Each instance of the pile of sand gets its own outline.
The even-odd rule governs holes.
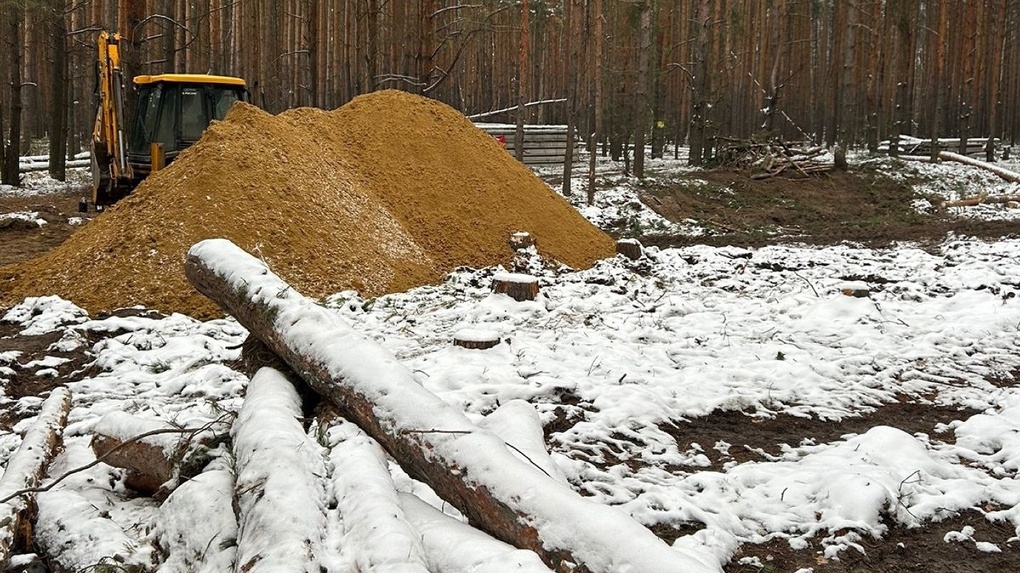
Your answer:
[[[220,311],[186,282],[181,262],[189,246],[205,238],[224,237],[267,261],[273,270],[307,296],[320,297],[350,288],[371,297],[436,282],[458,265],[480,267],[508,262],[512,255],[506,240],[515,231],[524,230],[535,236],[541,254],[580,269],[613,254],[613,240],[583,219],[578,212],[457,111],[436,101],[393,90],[367,94],[332,112],[303,107],[272,116],[250,105],[238,104],[168,168],[154,174],[127,197],[45,256],[0,269],[0,307],[8,307],[27,296],[60,295],[94,314],[132,305],[201,317],[220,316]]]

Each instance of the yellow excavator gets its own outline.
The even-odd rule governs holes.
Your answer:
[[[91,144],[91,161],[93,185],[92,204],[97,210],[101,210],[129,194],[145,177],[169,164],[183,150],[197,141],[212,120],[221,120],[235,101],[251,101],[245,81],[236,77],[200,74],[177,74],[141,75],[133,78],[136,113],[130,123],[126,122],[125,111],[127,94],[121,63],[121,34],[102,31],[98,40],[97,112]]]

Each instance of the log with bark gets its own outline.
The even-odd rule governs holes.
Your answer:
[[[428,484],[438,495],[461,511],[475,527],[519,548],[532,550],[553,569],[578,573],[649,572],[706,573],[722,571],[719,566],[673,548],[618,509],[583,498],[536,467],[514,456],[501,439],[469,421],[466,416],[424,388],[392,354],[356,331],[337,314],[304,297],[270,271],[266,264],[224,239],[210,239],[192,246],[184,263],[188,280],[259,338],[352,421],[381,444],[408,474]]]
[[[953,161],[983,169],[995,174],[1007,181],[1015,183],[1020,183],[1020,173],[1015,172],[993,164],[966,156],[956,153],[944,151],[939,153],[939,157],[944,160]]]
[[[43,403],[38,419],[28,430],[20,446],[8,460],[3,474],[0,478],[0,570],[6,570],[13,549],[30,541],[32,512],[36,495],[31,490],[38,487],[62,441],[62,434],[71,405],[71,396],[68,388],[60,386],[54,389]]]
[[[299,420],[302,414],[300,398],[294,386],[281,371],[266,367],[259,370],[249,382],[244,402],[231,430],[237,477],[235,486],[238,526],[235,571],[247,573],[271,571],[319,572],[318,559],[323,552],[323,534],[327,530],[326,507],[325,461],[320,447],[308,436]]]
[[[428,558],[422,545],[425,536],[409,523],[399,501],[399,495],[390,473],[385,453],[378,443],[349,421],[341,420],[326,431],[330,446],[329,458],[333,466],[333,489],[337,498],[337,509],[341,516],[345,536],[344,540],[353,556],[358,571],[366,573],[429,573]],[[349,542],[357,539],[356,545]]]
[[[1012,194],[1007,194],[1003,195],[994,195],[966,197],[958,200],[946,202],[941,205],[944,207],[957,207],[974,206],[982,204],[997,204],[1020,203],[1020,195]]]
[[[175,476],[175,464],[180,446],[180,435],[169,425],[159,421],[138,418],[124,412],[116,411],[105,415],[94,428],[90,445],[97,458],[109,465],[125,469],[125,485],[133,490],[149,495],[154,494]],[[159,430],[172,430],[174,435]],[[144,434],[150,434],[145,437],[137,438]]]

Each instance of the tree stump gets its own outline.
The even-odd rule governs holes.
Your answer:
[[[639,260],[643,255],[643,248],[640,242],[635,239],[622,239],[616,242],[616,253],[621,254],[631,260]]]
[[[516,251],[525,249],[536,245],[534,238],[528,232],[516,232],[511,235],[508,242],[511,250]]]
[[[455,346],[471,349],[486,349],[491,348],[499,344],[500,340],[498,333],[494,331],[469,328],[465,328],[457,331],[454,335],[453,342]]]
[[[865,298],[870,296],[870,288],[867,283],[857,281],[845,283],[840,286],[840,292],[845,296],[857,298]]]
[[[493,276],[492,288],[494,292],[507,295],[518,301],[534,300],[538,294],[539,290],[537,278],[531,275],[516,273],[500,273]]]

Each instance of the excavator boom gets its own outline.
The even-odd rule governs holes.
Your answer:
[[[93,191],[93,203],[98,206],[110,204],[128,193],[132,185],[133,176],[131,166],[128,161],[126,145],[124,107],[125,91],[120,52],[121,36],[104,31],[99,34],[97,67],[98,75],[98,105],[92,143]]]

